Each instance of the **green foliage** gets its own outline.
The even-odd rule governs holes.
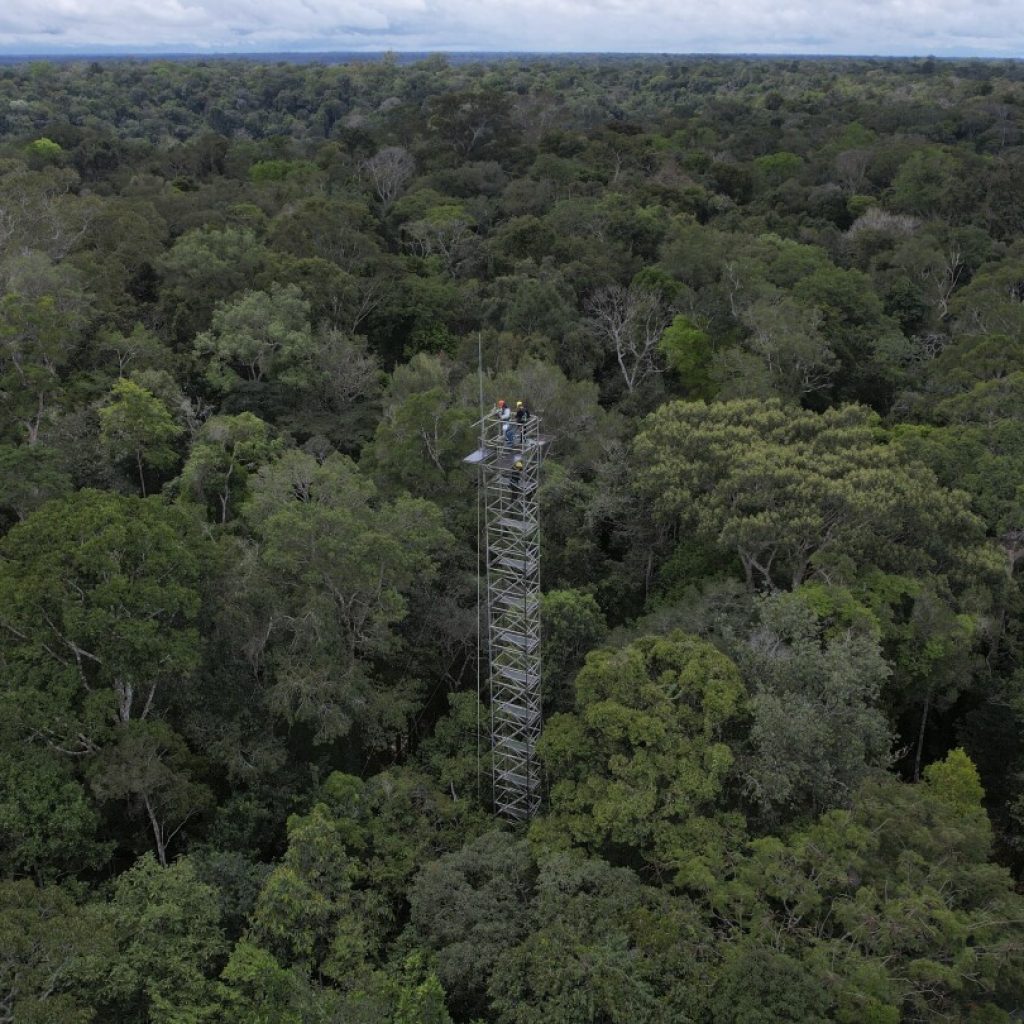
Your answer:
[[[167,470],[177,461],[178,455],[172,444],[184,431],[175,423],[165,405],[149,391],[130,380],[121,378],[117,381],[112,389],[109,402],[99,410],[101,441],[113,462],[129,461],[137,472],[142,496],[146,495],[144,466]]]
[[[212,519],[223,524],[234,516],[248,493],[247,483],[252,474],[279,454],[283,446],[266,423],[251,413],[245,412],[232,416],[215,416],[204,423],[193,444],[179,481],[178,490],[182,500],[203,505]]]
[[[147,819],[161,866],[167,864],[169,846],[191,819],[207,809],[213,800],[210,788],[195,779],[203,767],[202,759],[193,753],[182,738],[165,723],[157,721],[138,721],[124,724],[115,737],[97,756],[90,772],[92,790],[101,800],[125,801],[136,816]]]
[[[259,161],[253,164],[249,169],[249,179],[256,184],[262,184],[270,182],[280,182],[297,175],[302,176],[307,175],[313,166],[305,162],[275,159]]]
[[[584,656],[604,639],[607,632],[606,620],[593,595],[575,590],[554,590],[542,595],[541,614],[542,630],[546,653],[545,674],[548,682],[547,695],[553,706],[561,710],[567,710],[572,701],[568,686],[575,671],[583,662]]]
[[[820,980],[801,963],[784,952],[758,945],[737,943],[729,952],[719,973],[710,1006],[714,1021],[724,1024],[773,1024],[778,1021],[790,1024],[814,1024],[826,1020],[831,1001]],[[870,1016],[873,1024],[883,1024],[879,1019]]]
[[[988,947],[980,933],[992,935],[993,915],[1009,913],[1018,900],[1004,871],[986,862],[991,832],[980,804],[949,800],[931,785],[913,787],[886,778],[867,783],[856,795],[852,811],[833,811],[785,842],[774,838],[755,841],[717,897],[721,914],[735,923],[738,932],[715,998],[719,1007],[749,1007],[743,1013],[756,1013],[758,1004],[776,1005],[774,1012],[802,1021],[805,1008],[817,1006],[829,1019],[895,1021],[901,1019],[961,1020],[971,1006],[986,1006],[992,1013],[1020,983],[1021,962],[1002,937]],[[755,965],[769,963],[782,952],[777,968],[790,979],[788,989],[806,993],[786,1009],[770,973]],[[936,775],[974,772],[970,762],[955,754]],[[750,990],[739,986],[741,962],[752,973]],[[781,951],[772,938],[786,934]],[[725,1019],[761,1019],[740,1014]]]
[[[419,352],[408,363],[396,369],[385,391],[384,410],[368,455],[376,477],[387,490],[404,490],[437,501],[450,500],[453,492],[469,500],[468,479],[460,460],[474,446],[473,410],[456,399],[451,379],[452,366],[442,357]]]
[[[196,620],[200,601],[198,587],[202,544],[190,519],[153,499],[130,498],[84,490],[68,498],[48,503],[0,540],[0,626],[6,635],[3,663],[6,686],[3,697],[10,732],[20,740],[15,757],[28,756],[30,740],[41,741],[95,773],[94,789],[101,798],[127,799],[150,828],[162,862],[169,842],[205,798],[205,791],[190,781],[189,757],[180,740],[163,722],[145,721],[172,702],[198,664]],[[74,790],[63,789],[62,804],[76,803]],[[88,829],[87,820],[74,827]]]
[[[97,336],[97,348],[106,361],[115,364],[120,378],[126,373],[136,374],[140,371],[153,370],[169,370],[173,364],[173,357],[157,336],[141,324],[137,322],[130,332],[121,333],[113,332],[104,332]]]
[[[1022,761],[1024,358],[1022,68],[1011,61],[561,57],[475,61],[6,63],[0,76],[0,811],[0,1019],[26,1022],[523,1024],[692,1021],[1005,1022],[1024,1002],[1020,901]],[[487,706],[477,698],[475,475],[461,461],[477,444],[481,385],[485,401],[526,399],[551,439],[541,478],[546,790],[534,822],[497,831],[489,812]]]
[[[820,310],[776,293],[757,299],[744,311],[741,320],[750,333],[743,343],[740,352],[722,352],[716,362],[715,376],[722,381],[721,396],[727,398],[756,394],[767,384],[769,394],[777,394],[790,401],[815,401],[830,390],[838,367],[836,357],[823,332],[823,315]]]
[[[54,414],[54,405],[64,389],[60,372],[69,355],[68,335],[73,333],[71,320],[59,307],[53,296],[32,297],[10,292],[0,299],[0,393],[6,397],[0,427],[6,435],[35,444],[44,425]]]
[[[914,213],[927,216],[946,211],[951,194],[955,194],[951,184],[959,169],[958,162],[953,155],[937,147],[927,147],[914,151],[899,170],[893,182],[893,198],[898,208]]]
[[[416,953],[409,956],[402,965],[402,974],[396,986],[397,996],[393,1019],[396,1024],[452,1024],[452,1019],[447,1010],[445,1000],[445,992],[435,974],[425,972],[421,955]]]
[[[198,582],[201,545],[188,518],[152,499],[130,498],[84,490],[68,498],[46,504],[0,542],[0,621],[7,635],[4,657],[8,699],[29,701],[26,720],[55,738],[88,751],[92,741],[107,734],[112,722],[127,722],[150,710],[162,684],[172,688],[197,665],[195,621],[199,606]]]
[[[661,869],[672,871],[679,885],[704,885],[708,868],[722,852],[722,842],[742,824],[724,813],[724,792],[734,774],[735,756],[728,742],[746,715],[746,691],[736,666],[707,642],[677,632],[667,637],[645,637],[618,651],[593,651],[576,678],[576,712],[553,716],[548,723],[539,750],[552,781],[549,814],[533,828],[536,841],[543,845],[576,844],[614,858],[616,851],[635,850]]]
[[[224,1020],[238,1024],[301,1024],[304,999],[307,990],[298,972],[282,967],[271,954],[246,940],[242,940],[235,947],[228,962],[221,975],[228,988],[224,995],[226,1005],[222,1011]]]
[[[243,516],[261,541],[260,559],[279,610],[265,639],[276,676],[267,696],[273,711],[289,723],[304,722],[315,729],[318,740],[328,740],[345,735],[357,720],[373,743],[386,744],[392,733],[402,731],[415,694],[416,679],[400,679],[386,694],[375,690],[371,660],[394,651],[399,640],[391,629],[407,615],[407,596],[415,584],[426,582],[437,572],[434,557],[450,539],[441,522],[438,510],[427,501],[403,496],[392,502],[378,500],[374,486],[350,459],[333,453],[321,463],[304,452],[292,451],[259,471]]]
[[[119,951],[110,964],[105,983],[97,995],[112,1016],[124,1021],[151,1021],[163,1024],[184,1020],[200,1022],[217,1020],[217,990],[213,978],[226,949],[220,930],[215,892],[198,880],[187,858],[162,868],[149,853],[116,880],[112,898],[103,915],[110,923]]]
[[[211,330],[198,336],[194,344],[197,355],[210,357],[207,375],[213,385],[223,390],[234,390],[244,383],[259,384],[266,379],[288,384],[298,384],[305,380],[308,372],[303,365],[312,348],[311,332],[308,320],[309,308],[296,285],[273,286],[270,292],[247,292],[236,299],[220,305],[214,312]]]
[[[848,407],[819,414],[785,409],[776,402],[744,401],[705,406],[688,403],[668,403],[650,416],[636,442],[636,483],[662,515],[673,516],[704,541],[739,555],[749,586],[796,585],[821,573],[839,581],[872,564],[891,571],[906,570],[962,575],[985,570],[990,561],[980,551],[980,524],[968,509],[964,494],[942,490],[925,467],[902,461],[892,449],[879,443],[877,420],[860,407]]]
[[[30,163],[37,168],[50,164],[55,164],[59,162],[63,153],[62,147],[57,143],[46,137],[41,137],[26,145],[25,151]]]
[[[927,767],[924,772],[924,785],[938,798],[944,800],[965,815],[976,814],[982,807],[984,793],[976,768],[962,748],[957,748],[949,752],[943,761],[935,762]]]
[[[112,928],[95,907],[79,907],[68,893],[56,886],[38,887],[29,880],[0,882],[0,990],[3,994],[3,1010],[11,1019],[36,1024],[88,1024],[98,1018],[87,987],[99,983],[117,954]]]
[[[54,449],[43,445],[25,446],[0,445],[0,506],[19,520],[23,520],[32,512],[51,499],[65,496],[71,489],[70,475],[62,468],[60,453]]]
[[[110,844],[98,841],[99,818],[82,785],[75,778],[68,764],[47,751],[32,749],[16,755],[6,752],[0,755],[0,873],[5,877],[28,875],[38,879],[46,879],[93,868],[103,863],[110,854]]]
[[[750,740],[753,750],[744,770],[748,792],[765,810],[784,807],[817,813],[845,803],[871,768],[886,768],[891,741],[890,730],[879,704],[882,685],[891,671],[884,660],[877,636],[847,627],[827,636],[820,618],[804,603],[802,591],[763,600],[760,609],[760,623],[739,659],[752,690]]]
[[[402,910],[407,887],[420,862],[457,847],[472,819],[435,791],[420,777],[404,773],[381,775],[367,783],[335,772],[325,781],[319,801],[308,814],[288,819],[288,851],[266,880],[252,913],[246,941],[261,950],[237,950],[229,970],[239,972],[238,955],[272,957],[271,976],[277,973],[284,992],[294,987],[281,970],[295,970],[295,980],[324,975],[344,989],[376,988],[381,979],[370,976],[370,967]],[[439,1014],[436,981],[419,978],[410,992],[380,996],[387,999],[410,1000]]]
[[[797,175],[802,168],[803,162],[799,156],[790,152],[781,151],[756,158],[754,165],[757,172],[767,185],[776,186],[784,181]]]
[[[474,692],[466,691],[448,695],[448,713],[435,723],[432,735],[425,740],[418,750],[418,756],[431,776],[442,789],[455,794],[455,799],[472,799],[483,792],[486,783],[479,770],[484,754],[484,723],[488,718],[488,710]],[[481,688],[486,685],[481,665]]]
[[[380,773],[365,783],[351,776],[334,773],[324,783],[321,795],[346,831],[346,841],[362,862],[365,882],[387,899],[397,918],[406,896],[410,878],[426,860],[454,849],[485,827],[486,819],[467,801],[452,800],[450,794],[435,788],[429,779],[411,770],[393,770]]]
[[[252,229],[245,227],[204,227],[187,231],[175,240],[173,246],[159,257],[156,267],[162,276],[161,300],[175,329],[175,335],[183,341],[191,342],[195,334],[208,328],[216,303],[222,302],[251,286],[255,274],[265,261],[265,251],[258,241]]]
[[[944,484],[961,488],[971,495],[973,508],[984,520],[990,534],[1002,539],[1016,531],[1024,520],[1024,495],[1012,469],[1024,455],[1024,423],[1009,418],[984,423],[968,422],[937,426],[900,425],[893,434],[897,444],[912,458],[928,466]],[[953,404],[951,399],[942,404],[949,410]],[[977,397],[978,387],[968,393]]]
[[[355,911],[352,885],[357,868],[347,853],[339,826],[324,805],[317,805],[309,816],[289,820],[289,849],[284,859],[269,876],[258,898],[251,917],[250,940],[269,952],[282,965],[295,967],[304,972],[321,969],[340,979],[360,964],[371,943]]]
[[[691,1019],[698,1005],[700,947],[694,942],[695,920],[687,904],[674,902],[662,891],[642,884],[632,871],[563,853],[542,861],[530,913],[531,935],[507,949],[488,986],[496,1020],[504,1024],[530,1024],[610,1021],[619,1024]]]
[[[455,852],[425,865],[417,874],[409,891],[411,938],[435,954],[439,978],[462,1016],[472,1017],[485,1011],[482,999],[489,978],[510,948],[530,935],[525,909],[531,897],[536,871],[526,843],[501,832],[488,832]]]
[[[679,376],[688,396],[693,399],[711,399],[716,391],[711,376],[712,350],[709,336],[694,325],[687,316],[677,315],[663,333],[659,345],[659,349],[671,370]]]

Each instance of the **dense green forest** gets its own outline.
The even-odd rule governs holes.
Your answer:
[[[438,57],[346,65],[138,61],[0,66],[0,1023],[235,1024],[676,1024],[1002,1022],[1024,1003],[1024,593],[1024,64],[924,60],[524,59],[452,65]],[[506,826],[490,814],[486,743],[479,750],[477,480],[460,462],[475,445],[480,350],[486,401],[527,399],[555,440],[541,483],[545,657],[544,808],[529,826]]]

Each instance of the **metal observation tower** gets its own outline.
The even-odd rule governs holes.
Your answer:
[[[503,423],[494,414],[481,418],[479,447],[463,461],[480,470],[486,541],[487,645],[490,680],[490,717],[493,796],[496,813],[513,820],[526,820],[538,810],[541,795],[536,746],[541,730],[540,542],[537,491],[541,461],[549,439],[540,433],[540,421],[532,415],[525,423]]]

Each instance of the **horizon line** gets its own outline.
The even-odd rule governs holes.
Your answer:
[[[553,50],[458,48],[401,49],[394,47],[379,49],[343,49],[213,50],[163,47],[158,44],[150,48],[127,49],[92,47],[50,51],[0,50],[0,60],[8,62],[89,59],[117,60],[138,58],[145,59],[174,58],[199,59],[254,59],[270,57],[326,57],[337,56],[379,59],[389,56],[426,57],[433,56],[533,58],[558,57],[741,58],[805,60],[826,59],[868,60],[923,60],[952,61],[956,60],[1022,62],[1024,56],[973,52],[842,53],[826,51],[760,51],[733,50],[729,51],[639,50]]]

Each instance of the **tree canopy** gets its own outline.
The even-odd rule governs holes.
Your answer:
[[[0,62],[0,1024],[482,1024],[1009,1023],[1024,1008],[1024,840],[1024,64],[988,60],[605,55],[330,55],[309,59],[11,59]],[[485,546],[478,477],[464,462],[497,400],[526,403],[548,439],[536,493],[541,525],[542,803],[530,823],[495,819],[490,773]]]

